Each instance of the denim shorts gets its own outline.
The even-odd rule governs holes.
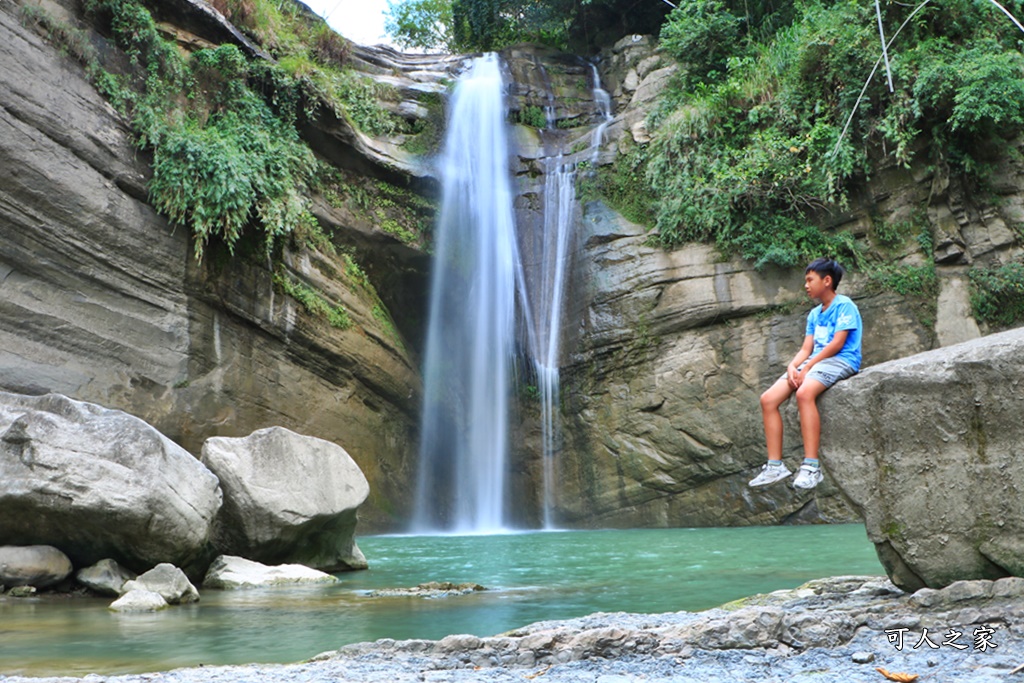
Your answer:
[[[845,362],[834,357],[830,357],[820,361],[814,365],[807,375],[805,379],[813,379],[821,383],[827,388],[833,386],[836,382],[854,375],[857,371]],[[808,362],[806,359],[798,368],[798,370],[803,368]],[[788,374],[784,373],[779,379],[787,379]]]

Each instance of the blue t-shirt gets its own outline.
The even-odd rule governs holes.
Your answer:
[[[829,307],[823,311],[821,303],[808,314],[806,328],[806,335],[812,335],[814,339],[814,346],[811,354],[812,358],[821,352],[824,347],[832,341],[837,331],[848,330],[848,335],[842,349],[833,357],[843,361],[852,367],[855,371],[859,371],[862,360],[861,344],[862,330],[862,320],[856,304],[846,295],[836,295]]]

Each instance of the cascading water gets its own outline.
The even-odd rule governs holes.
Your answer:
[[[490,55],[476,59],[457,85],[452,102],[442,169],[443,197],[435,239],[435,256],[424,372],[424,402],[414,531],[493,532],[507,528],[506,492],[510,381],[515,336],[515,305],[518,292],[540,400],[542,441],[541,517],[545,528],[554,528],[556,459],[560,448],[560,347],[566,284],[570,264],[575,212],[576,155],[565,156],[565,133],[555,129],[556,109],[550,87],[545,109],[548,126],[542,135],[551,154],[544,158],[543,223],[537,234],[528,229],[524,249],[530,260],[529,275],[521,267],[515,227],[506,127],[505,92],[498,57]],[[611,120],[610,97],[601,87],[596,68],[591,64],[599,123],[592,135],[590,156],[595,165],[605,129]],[[538,62],[545,83],[548,76]]]
[[[596,168],[599,154],[605,131],[613,119],[612,112],[611,98],[608,92],[602,88],[596,64],[591,61],[590,66],[593,83],[593,97],[602,121],[595,129],[593,133],[591,143],[592,157],[591,162],[593,167]]]
[[[509,380],[514,344],[515,297],[520,268],[515,231],[509,163],[504,85],[498,56],[491,54],[478,58],[456,85],[446,137],[442,171],[443,195],[435,239],[435,258],[424,371],[424,400],[417,495],[413,526],[416,531],[444,530],[462,533],[498,531],[507,527],[505,501],[508,442]]]
[[[545,529],[555,528],[554,510],[555,468],[558,443],[560,392],[559,358],[565,281],[568,268],[568,248],[573,225],[573,212],[575,204],[575,165],[561,155],[546,160],[544,227],[539,296],[533,300],[533,309],[536,313],[533,356],[538,385],[541,413],[542,449],[542,518]]]
[[[562,318],[566,281],[571,259],[570,246],[574,226],[576,163],[560,152],[545,160],[544,217],[539,258],[539,284],[534,286],[529,306],[534,314],[531,339],[531,348],[537,380],[540,403],[542,443],[542,474],[541,514],[544,528],[555,528],[556,461],[560,445],[560,363]],[[593,84],[592,91],[600,122],[591,136],[591,165],[596,166],[604,131],[612,120],[610,95],[601,88],[597,67],[590,62]],[[547,117],[549,130],[555,123],[554,105]],[[548,77],[541,67],[545,84]]]

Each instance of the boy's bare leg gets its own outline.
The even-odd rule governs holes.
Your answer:
[[[821,430],[820,415],[816,403],[817,397],[829,387],[814,379],[806,379],[796,392],[805,457],[804,458],[817,460],[820,441]]]
[[[782,460],[783,440],[783,422],[779,407],[792,395],[793,390],[785,378],[781,378],[760,396],[767,450],[768,460]]]

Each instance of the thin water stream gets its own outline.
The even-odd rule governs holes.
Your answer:
[[[537,532],[489,536],[399,536],[362,538],[359,542],[370,563],[371,570],[340,575],[341,583],[330,587],[284,587],[238,591],[202,591],[202,602],[151,614],[118,614],[108,611],[109,598],[0,598],[0,674],[46,675],[156,671],[184,666],[298,661],[349,643],[388,638],[439,638],[452,633],[491,635],[540,620],[571,618],[599,611],[660,612],[703,609],[752,594],[793,587],[811,579],[842,574],[882,574],[882,569],[861,525],[836,526],[552,532]],[[368,596],[373,589],[411,586],[431,580],[477,582],[491,589],[482,593],[439,599]]]

